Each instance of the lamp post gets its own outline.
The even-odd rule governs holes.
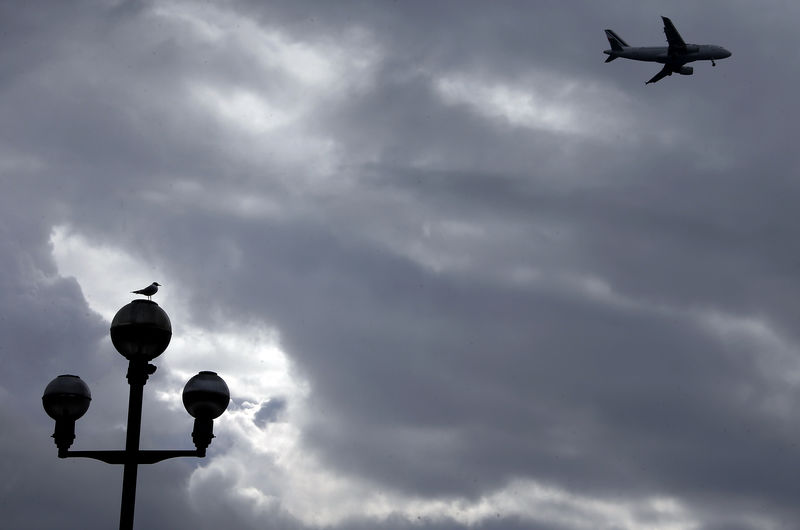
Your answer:
[[[188,413],[195,418],[192,437],[196,450],[139,450],[143,393],[143,388],[149,376],[156,372],[156,366],[149,363],[166,350],[172,336],[171,323],[166,313],[152,300],[134,300],[119,310],[112,321],[110,332],[113,345],[129,362],[127,377],[130,389],[125,450],[75,451],[68,450],[75,438],[75,421],[85,414],[91,401],[91,393],[85,382],[75,375],[60,375],[50,382],[45,389],[42,399],[45,412],[56,421],[54,436],[59,458],[84,457],[124,466],[120,522],[120,530],[131,530],[133,525],[138,464],[150,464],[177,457],[204,457],[213,437],[213,421],[225,411],[230,400],[229,390],[223,379],[213,372],[203,371],[189,379],[183,390],[183,403]]]

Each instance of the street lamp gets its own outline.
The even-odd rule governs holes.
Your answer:
[[[213,372],[203,371],[189,379],[183,390],[183,403],[188,413],[195,418],[192,437],[196,450],[139,450],[143,393],[143,388],[148,378],[157,368],[149,362],[165,351],[172,337],[171,323],[166,313],[152,300],[134,300],[119,310],[112,321],[110,332],[113,345],[129,362],[127,377],[130,390],[125,450],[104,451],[69,451],[75,437],[75,421],[85,414],[91,401],[91,393],[85,382],[75,375],[60,375],[50,382],[45,389],[42,399],[45,412],[56,421],[54,436],[59,458],[79,457],[96,459],[107,463],[124,465],[120,523],[120,530],[131,530],[133,525],[138,464],[150,464],[171,458],[192,456],[204,457],[213,437],[213,421],[225,411],[230,401],[229,389],[223,379]]]

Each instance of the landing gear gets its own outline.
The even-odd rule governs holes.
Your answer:
[[[716,66],[716,64],[714,60],[710,61],[712,62],[712,66]]]

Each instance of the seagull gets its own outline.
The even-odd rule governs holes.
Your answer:
[[[152,295],[156,293],[160,284],[154,281],[153,283],[146,287],[140,290],[132,291],[133,294],[139,294],[147,296],[148,300],[150,300]]]

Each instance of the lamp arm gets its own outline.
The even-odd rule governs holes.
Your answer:
[[[127,452],[123,450],[87,451],[59,451],[59,458],[88,458],[98,460],[110,464],[124,464],[129,462],[139,464],[152,464],[165,460],[178,457],[206,457],[206,450],[140,450],[133,455],[133,460],[129,460],[131,455]]]

